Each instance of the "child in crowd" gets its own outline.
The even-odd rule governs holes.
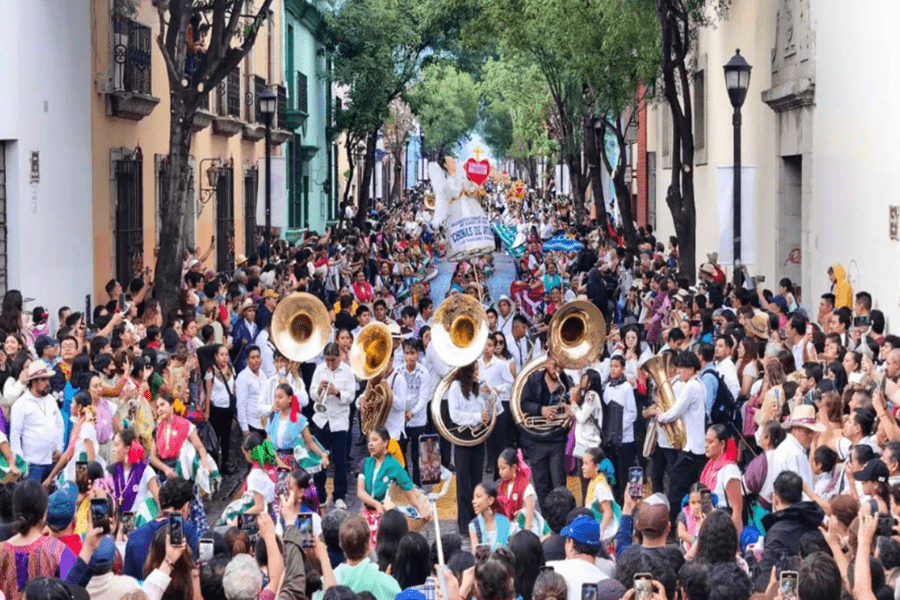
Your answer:
[[[477,485],[474,491],[472,503],[476,516],[468,525],[471,546],[473,549],[482,544],[488,544],[492,551],[497,548],[506,545],[510,532],[510,520],[501,512],[495,512],[494,508],[498,508],[498,490],[492,483],[482,483]]]

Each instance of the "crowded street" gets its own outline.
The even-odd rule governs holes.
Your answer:
[[[34,0],[0,4],[0,600],[900,600],[900,203],[892,193],[900,162],[900,119],[883,105],[895,95],[897,1],[777,0]]]

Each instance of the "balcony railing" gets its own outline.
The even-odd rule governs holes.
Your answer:
[[[129,19],[114,20],[114,53],[115,67],[114,90],[119,91],[135,92],[148,95],[152,94],[151,77],[151,31],[149,27]]]
[[[240,72],[238,67],[231,71],[227,77],[226,106],[228,115],[240,118]]]
[[[276,88],[277,99],[276,112],[277,117],[275,126],[279,128],[285,128],[286,126],[285,115],[287,102],[286,95],[286,89],[284,85],[278,84]]]

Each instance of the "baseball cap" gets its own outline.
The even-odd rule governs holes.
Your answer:
[[[40,335],[36,340],[34,345],[36,357],[41,357],[44,350],[49,346],[53,346],[57,345],[57,341],[47,335]]]
[[[861,471],[854,473],[854,478],[858,481],[876,481],[887,482],[889,477],[889,470],[885,463],[879,459],[871,459],[866,464]]]
[[[593,518],[586,515],[580,515],[574,519],[571,523],[562,529],[560,533],[561,536],[570,538],[574,541],[590,546],[600,546],[600,527],[598,522]]]

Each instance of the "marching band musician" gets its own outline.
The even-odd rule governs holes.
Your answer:
[[[333,501],[336,508],[346,509],[345,497],[347,489],[346,469],[347,465],[347,440],[349,425],[349,406],[354,400],[356,388],[355,378],[349,366],[341,362],[340,346],[331,341],[324,349],[324,362],[316,367],[310,387],[310,397],[316,405],[316,410],[312,420],[316,427],[315,434],[317,439],[333,458],[334,470],[334,484]],[[315,474],[314,478],[320,503],[324,503],[327,497],[325,486],[327,475],[326,469]]]
[[[670,471],[674,465],[678,454],[666,435],[662,425],[654,420],[648,423],[648,430],[652,426],[656,426],[656,446],[650,462],[650,477],[653,493],[662,493],[664,489],[664,479],[665,473]],[[674,366],[674,360],[669,360],[670,369],[667,374],[672,386],[673,392],[677,398],[681,389],[685,384],[680,378]],[[652,419],[650,407],[643,409],[643,414],[644,419]],[[660,356],[665,352],[674,355],[678,353],[670,350],[659,353]]]
[[[659,423],[670,423],[682,418],[686,429],[686,443],[684,448],[678,452],[674,463],[669,473],[669,488],[666,494],[670,504],[670,521],[674,522],[680,509],[682,499],[694,482],[698,481],[703,467],[706,461],[705,450],[705,390],[697,375],[700,368],[699,358],[691,351],[687,350],[678,352],[674,361],[680,379],[684,384],[678,391],[674,405],[662,414],[658,414],[656,405],[647,408],[647,416],[656,416]]]
[[[519,437],[526,459],[533,472],[535,485],[539,498],[545,498],[554,488],[566,485],[566,475],[564,467],[564,455],[569,426],[557,425],[548,433],[537,435],[527,428],[520,426]],[[566,396],[572,384],[568,377],[561,369],[557,361],[552,355],[548,355],[543,372],[540,370],[530,375],[524,386],[520,403],[522,411],[527,416],[541,416],[548,420],[553,419],[562,409],[570,423],[573,415]]]
[[[418,345],[413,339],[405,339],[402,343],[404,366],[399,371],[393,382],[394,405],[402,407],[401,431],[405,430],[404,438],[399,438],[401,450],[411,459],[413,479],[416,485],[421,485],[419,458],[419,436],[425,433],[428,403],[431,397],[427,386],[428,374],[424,366],[418,362]],[[406,445],[411,444],[408,455]]]
[[[509,407],[510,390],[515,379],[516,369],[514,362],[495,355],[496,344],[494,335],[490,335],[487,339],[481,356],[478,360],[479,369],[482,377],[488,386],[497,391],[499,400],[502,404],[498,408],[498,415],[497,422],[487,441],[487,467],[489,472],[494,473],[496,469],[497,459],[501,451],[507,447],[515,447],[516,430]]]
[[[458,369],[448,392],[448,407],[451,420],[458,426],[476,427],[481,424],[486,425],[490,424],[491,417],[480,394],[479,370],[477,361]],[[467,535],[469,522],[476,517],[471,502],[475,487],[482,479],[485,454],[485,446],[483,442],[475,446],[469,447],[454,445],[454,454],[456,467],[457,485],[456,495],[458,518],[458,530],[461,536]]]
[[[620,353],[611,357],[610,366],[610,378],[603,392],[603,401],[607,408],[608,416],[603,422],[606,444],[605,450],[616,470],[616,495],[618,500],[622,501],[628,469],[635,464],[635,422],[637,417],[634,390],[626,375],[626,360]]]

